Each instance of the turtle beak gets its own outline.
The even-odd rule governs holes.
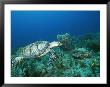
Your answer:
[[[63,43],[59,42],[59,46],[63,45],[61,44]]]

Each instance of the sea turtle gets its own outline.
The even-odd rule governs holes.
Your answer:
[[[38,58],[43,56],[49,52],[52,53],[52,49],[51,48],[63,45],[59,42],[57,41],[50,42],[50,43],[47,41],[37,41],[37,42],[30,44],[24,47],[19,50],[18,49],[17,56],[15,59],[16,62],[17,60],[17,62],[22,60],[20,59],[29,58]]]

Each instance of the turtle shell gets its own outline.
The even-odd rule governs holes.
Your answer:
[[[45,52],[49,47],[50,43],[49,45],[49,42],[45,41],[37,41],[37,42],[30,44],[25,47],[24,46],[21,50],[20,48],[19,56],[23,56],[25,58],[34,58],[35,56],[35,58],[39,56]]]

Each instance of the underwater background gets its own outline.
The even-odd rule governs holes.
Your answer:
[[[61,34],[68,33],[74,36],[78,35],[82,35],[88,33],[95,33],[100,32],[100,11],[12,11],[11,14],[11,32],[12,38],[11,36],[12,42],[12,48],[15,48],[27,45],[28,44],[37,40],[45,40],[52,41],[56,40],[56,38],[57,34]]]
[[[100,11],[12,11],[11,14],[11,45],[12,51],[11,56],[12,54],[11,61],[11,76],[16,77],[99,77],[100,75]],[[46,41],[48,43],[52,43],[50,42],[56,41],[60,42],[63,46],[58,46],[53,48],[47,53],[39,58],[38,57],[34,58],[33,55],[29,56],[31,58],[23,58],[26,53],[25,54],[26,48],[27,49],[31,50],[30,46],[37,45],[46,44],[42,41]],[[47,46],[41,49],[45,52],[44,48],[46,49],[49,47]],[[16,61],[16,58],[20,58],[19,59],[17,59],[21,61]],[[21,57],[23,59],[21,60],[20,59]],[[28,51],[31,52],[33,51]]]

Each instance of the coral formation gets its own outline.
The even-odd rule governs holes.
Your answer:
[[[84,35],[84,37],[75,42],[75,39],[69,34],[68,33],[61,35],[57,35],[57,37],[58,41],[54,41],[50,43],[47,41],[37,41],[24,47],[19,48],[16,52],[12,53],[11,60],[11,76],[14,77],[99,77],[100,75],[100,46],[99,41],[100,41],[98,37],[99,37],[99,34],[95,35],[95,33],[92,37],[92,35]],[[93,38],[93,37],[97,37],[98,38]]]
[[[62,43],[62,46],[63,50],[70,50],[74,48],[73,39],[70,34],[66,33],[67,34],[59,35],[58,33],[57,37],[58,41]]]
[[[87,50],[88,49],[82,48],[78,48],[74,50],[72,55],[73,57],[79,59],[77,58],[84,59],[89,57],[90,59],[92,52]]]

